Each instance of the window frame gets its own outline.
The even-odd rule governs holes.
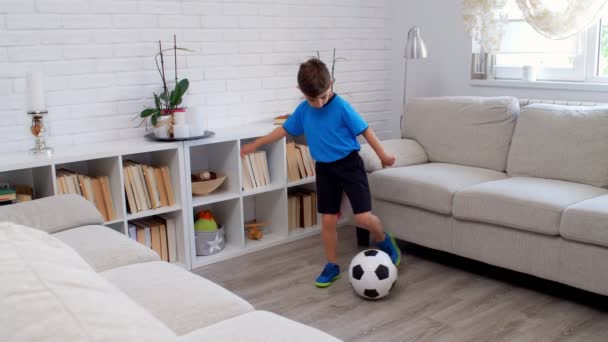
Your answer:
[[[608,83],[608,76],[599,76],[599,69],[600,39],[602,20],[600,20],[590,27],[587,31],[587,50],[586,63],[589,67],[587,68],[585,82],[594,83]]]
[[[588,68],[589,62],[589,49],[593,34],[589,34],[590,29],[578,34],[578,50],[574,62],[574,68],[539,68],[537,71],[537,81],[564,82],[587,82],[589,78],[590,72],[588,69],[597,69],[597,65],[595,68]],[[493,79],[500,80],[521,80],[523,67],[518,67],[495,65],[494,68],[495,74]],[[598,39],[593,45],[599,53],[599,29],[598,24],[594,24],[595,35]],[[510,19],[508,23],[519,22],[526,22],[522,19]],[[598,78],[596,75],[597,82],[608,82],[607,78]],[[595,58],[597,64],[597,56]]]

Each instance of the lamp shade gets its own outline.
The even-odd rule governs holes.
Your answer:
[[[425,44],[420,34],[420,30],[416,25],[409,30],[406,44],[405,53],[405,59],[423,59],[428,57],[428,52]]]

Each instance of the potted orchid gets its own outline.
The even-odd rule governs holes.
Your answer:
[[[174,35],[174,47],[163,51],[161,41],[159,41],[159,51],[155,57],[156,66],[162,80],[163,91],[159,94],[154,93],[154,107],[144,109],[139,115],[143,124],[148,117],[154,129],[154,135],[160,138],[169,138],[173,133],[173,124],[186,122],[186,109],[181,106],[183,97],[188,89],[189,85],[188,79],[184,79],[178,80],[177,69],[177,50],[188,51],[192,51],[184,48],[178,48],[176,45],[176,39]],[[175,63],[175,83],[173,91],[168,89],[165,70],[164,52],[173,51]]]

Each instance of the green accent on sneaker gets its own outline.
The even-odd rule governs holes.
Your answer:
[[[401,262],[401,251],[392,234],[388,233],[385,234],[388,234],[390,238],[394,248],[397,250],[398,256],[395,266],[399,266]]]
[[[333,277],[331,281],[323,283],[317,282],[315,282],[315,286],[321,288],[326,288],[328,287],[341,277],[341,274],[336,275],[338,276]]]

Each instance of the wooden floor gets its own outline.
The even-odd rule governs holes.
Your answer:
[[[598,341],[608,341],[608,298],[514,272],[499,269],[473,261],[403,243],[404,256],[397,285],[388,297],[379,301],[370,301],[358,298],[349,285],[347,272],[329,289],[318,289],[312,284],[325,262],[320,236],[316,236],[197,269],[195,272],[224,286],[250,302],[258,309],[271,311],[320,329],[346,341]],[[343,272],[357,251],[354,229],[343,227],[340,231],[339,259]]]

